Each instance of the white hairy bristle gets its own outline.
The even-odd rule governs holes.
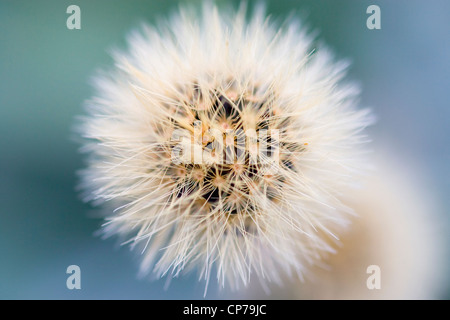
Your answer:
[[[159,28],[147,26],[129,36],[129,51],[115,53],[115,69],[98,76],[95,81],[96,94],[87,104],[87,116],[83,118],[79,131],[85,139],[84,149],[89,155],[88,167],[82,172],[82,185],[90,202],[111,204],[103,229],[105,235],[121,235],[142,253],[141,273],[177,276],[183,271],[196,268],[206,283],[214,276],[222,287],[229,284],[233,289],[246,284],[255,274],[262,281],[278,281],[283,273],[299,277],[325,254],[333,251],[330,238],[338,239],[339,231],[347,225],[350,210],[340,202],[358,181],[358,174],[364,166],[362,144],[366,141],[363,130],[370,123],[370,112],[356,108],[358,89],[352,84],[341,82],[348,64],[333,61],[333,57],[324,46],[313,47],[313,40],[298,22],[291,20],[279,27],[265,18],[264,10],[258,10],[247,20],[245,10],[221,12],[213,6],[205,5],[201,15],[184,8]],[[223,161],[229,155],[232,161]]]

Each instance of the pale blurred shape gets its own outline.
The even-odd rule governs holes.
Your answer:
[[[416,171],[405,171],[399,163],[392,159],[384,159],[377,163],[376,173],[367,179],[365,187],[354,194],[352,200],[348,204],[354,208],[358,215],[346,234],[341,239],[342,246],[335,255],[330,256],[323,269],[313,271],[304,282],[296,281],[285,281],[293,284],[282,287],[272,287],[270,295],[264,294],[260,288],[253,288],[251,293],[247,293],[246,297],[265,299],[414,299],[435,299],[441,296],[447,282],[444,233],[442,229],[444,218],[440,213],[429,188],[421,180]],[[381,289],[368,290],[367,280],[371,275],[366,272],[369,265],[379,266],[381,270]]]

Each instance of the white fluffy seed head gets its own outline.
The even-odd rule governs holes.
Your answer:
[[[108,213],[103,230],[106,235],[121,235],[140,248],[143,256],[141,272],[175,276],[195,266],[206,281],[215,276],[222,287],[227,283],[233,288],[248,284],[251,276],[256,275],[260,280],[278,281],[282,272],[300,276],[326,253],[333,251],[330,241],[347,223],[347,215],[352,211],[340,202],[358,180],[357,175],[363,167],[363,130],[370,122],[370,112],[355,107],[358,90],[354,85],[341,82],[348,64],[334,61],[329,51],[323,46],[312,48],[312,40],[300,24],[290,21],[279,27],[265,18],[263,10],[256,11],[247,23],[245,9],[222,14],[214,6],[204,6],[202,14],[197,16],[192,10],[184,9],[158,28],[146,26],[129,37],[129,51],[115,54],[116,69],[95,78],[96,95],[87,103],[87,116],[83,118],[79,131],[85,139],[84,149],[89,155],[88,167],[82,172],[82,185],[89,201],[100,204],[108,202],[115,210]],[[229,152],[233,161],[223,162]],[[266,130],[277,134],[260,135]]]

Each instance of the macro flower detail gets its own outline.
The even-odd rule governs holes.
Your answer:
[[[196,269],[207,284],[214,276],[222,287],[228,284],[233,288],[248,284],[253,276],[263,281],[279,281],[283,273],[302,277],[310,265],[317,264],[324,255],[333,251],[333,241],[348,223],[348,216],[352,211],[341,202],[358,182],[358,175],[365,169],[364,128],[371,123],[370,111],[357,108],[358,87],[342,80],[348,63],[335,62],[327,47],[316,44],[298,21],[290,20],[280,26],[267,20],[262,10],[256,10],[247,22],[245,10],[220,12],[216,7],[205,5],[201,15],[190,9],[182,9],[167,22],[156,27],[146,26],[129,36],[127,52],[114,52],[115,68],[95,77],[96,94],[86,103],[87,116],[82,118],[78,131],[84,138],[83,149],[88,155],[88,164],[81,174],[86,200],[105,205],[106,221],[102,229],[106,236],[118,235],[142,253],[141,274],[178,276],[185,270]]]

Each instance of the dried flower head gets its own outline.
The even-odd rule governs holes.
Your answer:
[[[154,272],[157,276],[174,275],[193,267],[200,267],[200,277],[208,281],[213,273],[222,286],[228,283],[234,288],[248,283],[252,274],[262,280],[277,281],[284,272],[301,276],[309,265],[317,263],[324,253],[333,251],[328,240],[346,224],[349,211],[340,200],[357,181],[357,173],[362,167],[361,154],[364,138],[362,131],[370,121],[369,112],[355,107],[358,90],[354,85],[342,83],[347,63],[334,63],[331,53],[322,46],[313,50],[312,40],[297,22],[291,20],[279,27],[265,18],[263,10],[257,10],[247,23],[245,10],[223,14],[212,6],[205,6],[201,15],[184,8],[169,21],[157,28],[147,26],[129,36],[129,52],[115,54],[116,69],[95,79],[97,94],[87,104],[88,116],[84,118],[79,130],[86,139],[84,148],[90,155],[88,168],[82,172],[83,187],[87,192],[87,199],[99,203],[111,203],[116,210],[108,214],[103,230],[106,235],[121,235],[142,249],[141,273]]]

